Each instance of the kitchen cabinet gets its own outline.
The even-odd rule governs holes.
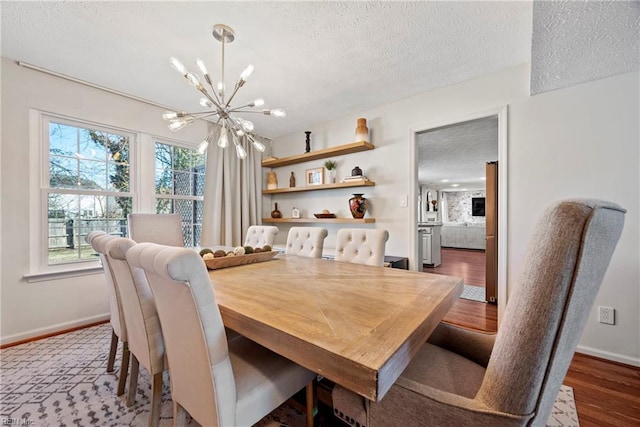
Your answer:
[[[419,243],[419,258],[422,259],[422,263],[435,268],[441,264],[441,224],[420,224],[418,229]]]

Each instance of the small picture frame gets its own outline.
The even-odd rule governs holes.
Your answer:
[[[320,185],[324,184],[324,167],[317,167],[319,168],[307,169],[305,174],[306,186]]]

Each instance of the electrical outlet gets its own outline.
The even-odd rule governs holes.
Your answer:
[[[599,306],[598,309],[598,321],[601,323],[605,324],[614,325],[615,323],[615,309],[610,307]]]

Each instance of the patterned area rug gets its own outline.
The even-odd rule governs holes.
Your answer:
[[[135,405],[126,407],[126,394],[117,398],[115,394],[120,357],[116,359],[115,373],[105,373],[111,333],[110,325],[106,324],[5,349],[0,351],[0,415],[3,425],[31,425],[39,427],[58,426],[146,426],[148,422],[151,377],[141,365]],[[579,426],[571,387],[563,386],[547,425],[555,427]],[[301,427],[306,425],[306,416],[295,407],[285,403],[257,423],[256,427]],[[170,395],[168,374],[165,374],[161,410],[161,427],[172,426],[172,403]],[[195,421],[187,425],[198,425]]]
[[[465,284],[463,292],[460,297],[461,298],[469,300],[482,302],[486,302],[486,295],[484,287],[473,286]]]

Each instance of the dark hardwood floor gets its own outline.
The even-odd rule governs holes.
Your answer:
[[[582,354],[576,352],[563,384],[573,387],[580,427],[603,427],[608,426],[623,427],[640,426],[640,368],[608,361]],[[451,249],[443,249],[441,266],[434,268],[425,267],[423,271],[438,274],[444,274],[463,277],[465,283],[484,287],[484,252],[480,251]],[[490,304],[460,299],[444,318],[445,322],[481,331],[492,332],[497,331],[497,306]]]

